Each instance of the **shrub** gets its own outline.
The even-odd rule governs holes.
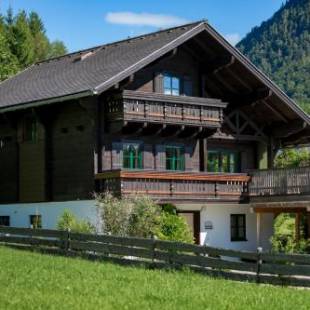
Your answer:
[[[73,213],[72,214],[69,210],[65,210],[63,214],[60,217],[57,224],[57,228],[60,230],[71,230],[72,232],[85,233],[93,233],[95,232],[95,228],[91,223],[86,220],[78,220]]]
[[[127,199],[120,199],[114,196],[108,192],[101,194],[95,196],[97,203],[97,209],[102,221],[102,229],[103,233],[108,234],[119,236],[127,236],[129,228],[129,220],[131,212],[131,202]]]
[[[102,222],[102,229],[103,233],[119,236],[127,236],[149,238],[155,236],[159,239],[193,243],[192,235],[188,226],[185,220],[176,214],[176,208],[173,204],[168,204],[160,206],[153,201],[149,196],[137,196],[133,198],[117,198],[108,193],[96,195],[97,206]]]
[[[162,207],[162,211],[172,214],[175,214],[176,216],[177,212],[176,206],[170,203],[165,203],[167,204],[162,204],[161,207]]]
[[[163,211],[160,217],[160,224],[156,234],[159,239],[164,240],[184,242],[189,243],[193,243],[193,239],[192,234],[189,227],[184,218],[181,217],[176,214],[173,214]]]
[[[149,238],[153,236],[156,232],[157,228],[160,224],[159,223],[160,213],[161,211],[159,207],[152,199],[147,196],[136,196],[132,201],[132,207],[130,216],[129,221],[129,230],[128,232],[130,236]]]
[[[302,238],[297,242],[295,236],[295,220],[294,215],[285,213],[281,213],[283,214],[278,215],[275,220],[274,229],[274,234],[271,240],[272,248],[274,252],[287,253],[310,253],[310,242]]]

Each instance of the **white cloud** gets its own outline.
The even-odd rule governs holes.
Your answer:
[[[225,39],[230,43],[235,46],[241,39],[241,37],[239,33],[233,33],[225,35]]]
[[[188,23],[188,20],[178,17],[170,15],[158,14],[143,13],[123,12],[110,12],[106,14],[105,19],[109,23],[126,25],[141,26],[165,27],[167,27],[184,24]]]

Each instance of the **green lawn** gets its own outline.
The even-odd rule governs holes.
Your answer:
[[[0,247],[0,309],[161,309],[300,309],[310,309],[310,290],[277,287],[236,282],[211,278],[188,272],[170,272],[155,270],[146,270],[142,268],[124,267],[108,263],[98,263],[79,259],[51,256]]]

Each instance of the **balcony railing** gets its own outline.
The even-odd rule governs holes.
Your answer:
[[[223,120],[223,109],[228,105],[218,99],[182,96],[174,96],[155,93],[151,93],[126,90],[119,94],[111,96],[107,102],[107,117],[109,121],[142,122],[185,125],[208,127],[209,128],[216,128],[220,127]]]
[[[249,193],[250,197],[275,196],[302,195],[310,195],[310,167],[303,167],[301,168],[289,168],[279,169],[259,170],[250,172],[251,180],[249,184]]]
[[[212,174],[208,173],[153,171],[129,171],[115,170],[100,173],[96,175],[96,179],[99,184],[99,191],[108,191],[119,194],[121,196],[141,194],[145,194],[161,201],[177,200],[186,201],[213,201],[220,200],[235,201],[239,201],[245,197],[247,192],[247,185],[250,178],[245,174]]]

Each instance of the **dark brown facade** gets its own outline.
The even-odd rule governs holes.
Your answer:
[[[0,115],[0,203],[55,201],[90,199],[95,190],[110,190],[122,195],[141,193],[148,194],[162,201],[246,201],[250,195],[249,188],[250,177],[249,170],[272,168],[273,157],[280,146],[298,140],[306,128],[303,121],[294,119],[288,110],[281,110],[279,100],[271,90],[262,86],[258,78],[249,76],[244,66],[209,34],[203,32],[179,46],[172,49],[101,93],[89,95],[81,99],[54,101],[50,104],[6,112]],[[128,152],[125,147],[140,150]]]

